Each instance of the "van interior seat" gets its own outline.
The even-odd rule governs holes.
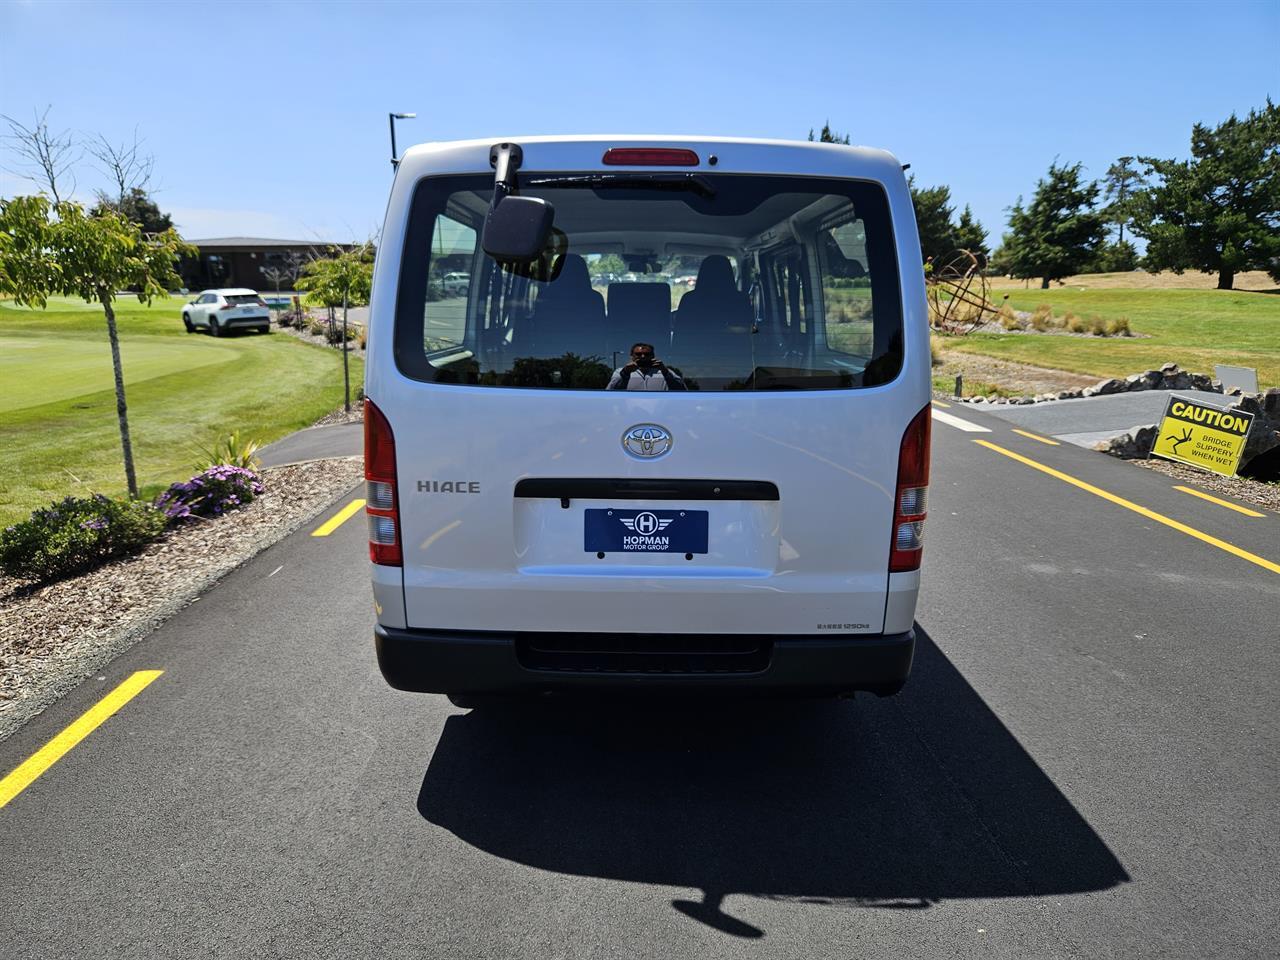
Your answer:
[[[592,353],[592,345],[603,344],[605,317],[605,302],[601,294],[592,288],[587,264],[581,255],[565,254],[558,277],[546,286],[536,301],[530,323],[532,346],[537,355],[544,357],[558,357],[570,352],[580,355]]]
[[[682,297],[673,321],[672,360],[676,363],[698,360],[700,365],[734,369],[750,367],[750,346],[748,339],[752,322],[752,309],[749,297],[738,290],[728,258],[721,255],[712,255],[705,258],[700,265],[695,288]]]
[[[671,301],[670,284],[663,282],[615,282],[608,286],[608,319],[611,337],[618,351],[626,351],[635,342],[651,343],[661,359],[671,343]]]

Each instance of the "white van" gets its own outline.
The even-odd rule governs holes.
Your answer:
[[[397,169],[375,269],[366,365],[366,478],[378,658],[383,674],[398,689],[446,693],[462,704],[483,695],[595,688],[893,694],[910,673],[929,466],[930,360],[923,275],[912,205],[901,166],[888,152],[820,143],[641,137],[533,137],[421,145],[406,152]],[[469,274],[466,297],[439,295],[443,276]],[[668,282],[692,274],[693,286]]]

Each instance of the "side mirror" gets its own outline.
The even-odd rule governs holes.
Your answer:
[[[508,195],[502,198],[490,208],[485,221],[482,238],[482,246],[486,253],[500,264],[526,264],[540,257],[546,247],[551,234],[554,212],[553,205],[540,198]]]

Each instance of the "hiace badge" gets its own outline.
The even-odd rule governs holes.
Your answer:
[[[589,509],[585,510],[584,551],[599,553],[620,552],[705,554],[708,549],[708,512],[693,510],[615,509]]]

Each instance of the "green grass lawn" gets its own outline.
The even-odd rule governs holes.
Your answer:
[[[1149,336],[1129,338],[1092,338],[1057,336],[980,334],[944,340],[945,348],[1104,377],[1121,376],[1154,368],[1172,360],[1186,370],[1212,375],[1215,362],[1257,368],[1260,387],[1280,386],[1280,295],[1257,292],[1173,289],[1012,290],[998,289],[992,292],[997,303],[1005,292],[1013,309],[1031,311],[1041,304],[1049,304],[1057,317],[1071,311],[1081,317],[1128,317],[1135,333]]]
[[[305,426],[343,402],[341,354],[281,335],[244,334],[216,339],[204,334],[185,334],[180,318],[182,299],[173,297],[149,308],[127,299],[116,304],[136,469],[144,494],[153,494],[171,482],[191,476],[196,448],[234,430],[265,443]],[[25,517],[31,509],[70,494],[124,494],[125,484],[115,405],[109,343],[101,308],[69,300],[56,300],[45,310],[28,310],[0,301],[0,525]],[[363,360],[351,356],[352,393],[363,382]]]

